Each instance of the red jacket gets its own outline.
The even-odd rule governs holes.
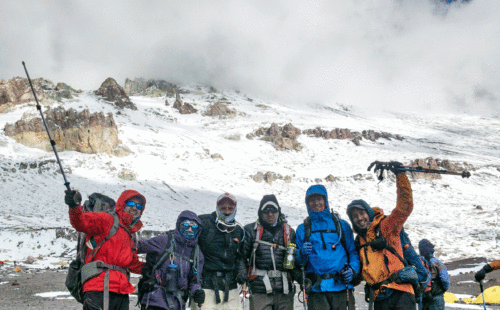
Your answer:
[[[122,227],[119,227],[115,235],[105,242],[102,245],[95,256],[94,261],[100,260],[105,263],[118,266],[124,268],[128,268],[130,272],[141,274],[144,263],[139,261],[137,252],[132,252],[134,245],[132,238]],[[69,208],[69,215],[71,224],[77,231],[85,233],[87,243],[92,236],[97,244],[103,240],[108,234],[113,224],[113,217],[111,214],[102,212],[90,213],[84,213],[79,205],[76,209]],[[128,228],[131,233],[137,232],[142,226],[142,222],[138,221],[130,228],[134,216],[123,211],[125,205],[125,201],[132,197],[136,196],[143,200],[144,207],[147,199],[138,192],[133,190],[126,190],[121,194],[116,203],[115,207],[115,211],[119,218],[121,224]],[[126,275],[119,271],[110,270],[109,291],[121,294],[129,294],[134,292],[134,287],[128,280]],[[89,280],[85,283],[83,288],[84,292],[89,291],[103,291],[105,271],[99,275]],[[92,258],[90,254],[91,249],[87,247],[87,254],[86,263],[90,262]]]

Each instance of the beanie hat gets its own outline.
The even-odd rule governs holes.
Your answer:
[[[430,241],[426,239],[421,239],[418,246],[420,254],[421,255],[425,257],[432,256],[432,255],[434,252],[434,246]]]
[[[281,214],[281,209],[278,202],[276,197],[273,193],[269,195],[264,195],[260,202],[258,213],[259,219],[262,223],[263,222],[262,217],[263,210],[272,207],[270,208],[275,208],[278,212],[278,219],[280,218]]]
[[[237,210],[237,203],[236,198],[232,195],[226,192],[226,193],[220,195],[217,199],[216,212],[218,220],[223,222],[227,224],[233,223],[234,222]],[[219,205],[224,199],[227,199],[231,201],[235,206],[235,211],[230,215],[225,216],[221,211],[220,213]]]

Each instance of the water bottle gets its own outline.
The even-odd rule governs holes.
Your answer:
[[[166,292],[173,292],[177,291],[177,273],[178,269],[177,268],[178,266],[171,261],[167,268],[167,272],[166,279],[165,288]]]
[[[289,243],[286,249],[286,253],[285,258],[283,265],[285,269],[294,269],[295,264],[295,260],[296,246],[294,243]]]

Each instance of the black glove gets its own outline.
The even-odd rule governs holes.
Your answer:
[[[77,191],[73,190],[66,190],[65,193],[65,203],[71,208],[75,208],[81,204],[82,198],[81,194]]]
[[[194,302],[199,305],[203,304],[205,300],[205,292],[201,289],[194,291],[193,300]]]
[[[484,280],[486,273],[493,271],[492,267],[488,264],[487,263],[484,267],[475,274],[475,278],[477,282],[482,282],[480,281]]]
[[[242,272],[241,272],[237,274],[236,279],[235,279],[237,283],[242,284],[246,283],[248,280],[248,275],[246,273]]]
[[[403,168],[403,164],[399,162],[395,161],[390,161],[388,165],[388,170],[392,171],[395,175],[397,175],[401,173],[405,173],[403,172],[405,171],[399,170],[399,168]]]

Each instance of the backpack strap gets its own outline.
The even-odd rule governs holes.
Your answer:
[[[191,264],[191,270],[192,274],[196,276],[196,281],[199,282],[200,280],[200,276],[201,276],[198,270],[199,266],[200,252],[199,246],[200,245],[196,244],[194,249],[191,252],[190,258]]]
[[[94,261],[96,255],[102,245],[103,244],[113,236],[115,235],[120,225],[118,215],[115,213],[111,213],[111,214],[113,217],[113,224],[107,236],[96,246],[93,249],[89,255],[92,255],[92,257],[91,261]]]
[[[312,232],[316,233],[317,232],[321,233],[322,242],[323,244],[323,248],[326,249],[326,243],[324,239],[323,233],[338,233],[341,244],[347,253],[345,234],[342,227],[339,214],[331,210],[332,219],[335,225],[336,229],[332,230],[327,229],[325,230],[321,230],[311,231],[311,226],[312,226],[310,217],[307,217],[304,221],[304,242],[309,242],[310,236]],[[349,255],[347,255],[347,256],[349,260]]]
[[[283,222],[284,240],[284,246],[286,249],[290,241],[291,235],[291,227],[287,222]]]

